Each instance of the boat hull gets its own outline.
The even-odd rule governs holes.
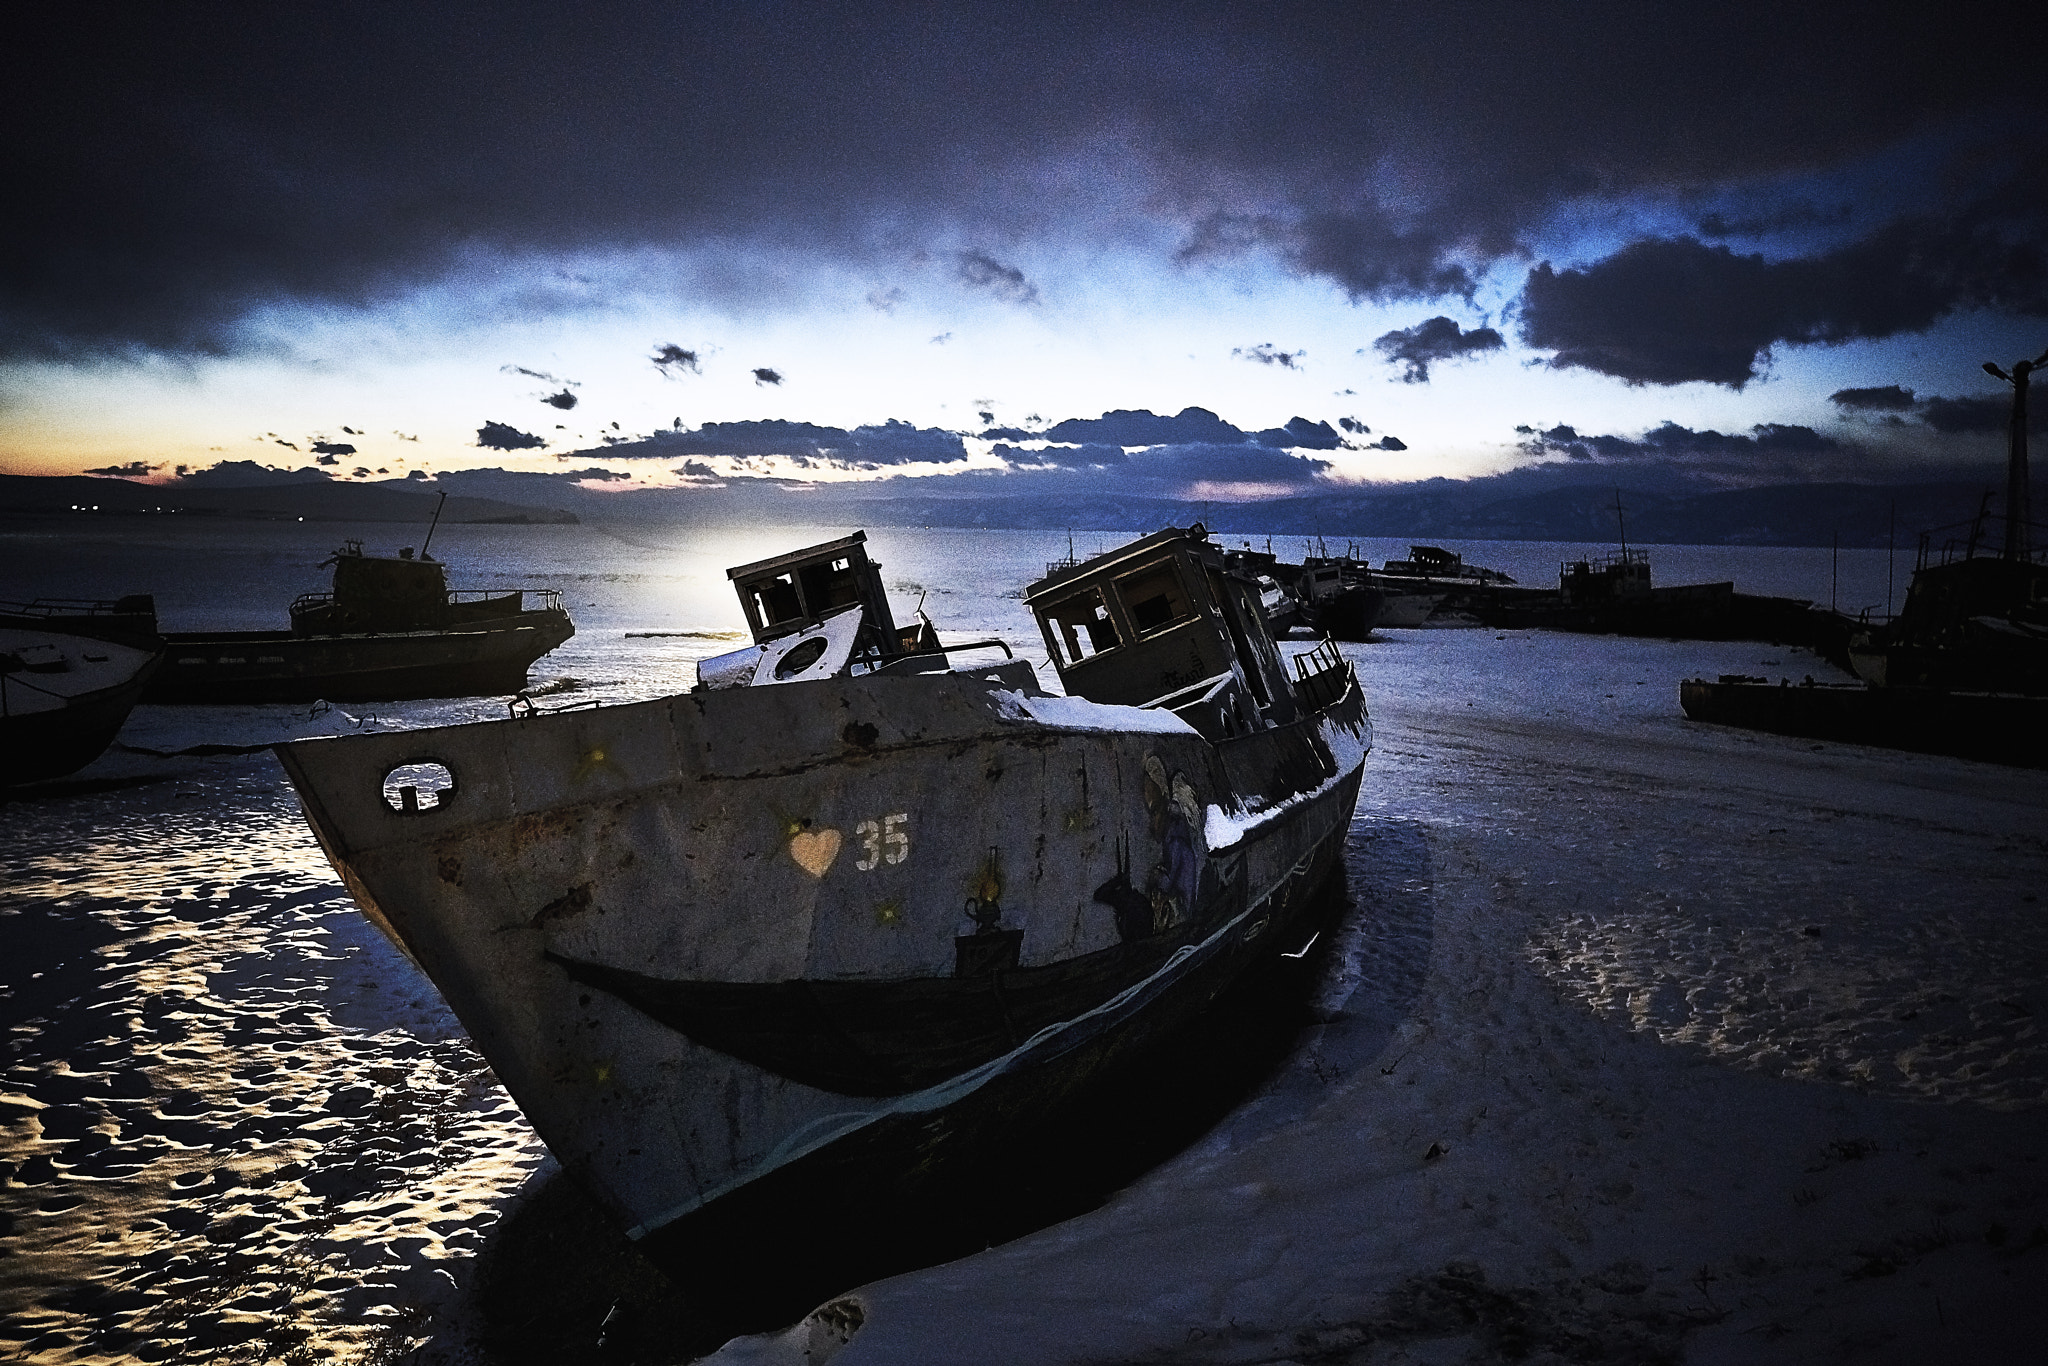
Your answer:
[[[58,696],[49,686],[64,680],[25,671],[0,675],[0,785],[12,785],[65,776],[93,762],[111,745],[162,659],[156,652],[108,642],[40,631],[7,631],[1,634],[55,645],[74,654],[94,656],[107,677],[101,686],[78,685]]]
[[[1771,685],[1760,682],[1687,680],[1681,684],[1681,705],[1690,719],[1806,738],[1954,756],[2024,767],[2048,767],[2048,697],[1856,685]]]
[[[1301,620],[1331,639],[1352,642],[1363,642],[1369,639],[1375,626],[1380,624],[1389,597],[1379,589],[1359,584],[1350,584],[1330,592],[1310,604],[1303,604],[1298,612]]]
[[[1180,1027],[1262,956],[1277,953],[1339,856],[1371,731],[1349,671],[1337,703],[1296,723],[1212,744],[1170,714],[1024,695],[1000,672],[824,681],[732,690],[454,728],[296,743],[278,748],[320,841],[360,904],[432,977],[545,1140],[637,1237],[745,1223],[747,1211],[800,1192],[839,1192],[818,1218],[974,1163],[1019,1107],[1041,1114]],[[429,810],[387,798],[392,773],[434,765],[454,784]],[[928,1037],[872,1027],[907,992],[939,1011]],[[776,1011],[810,995],[793,1041],[772,1039]],[[723,1012],[723,1033],[689,1010]]]
[[[1187,1055],[1215,1044],[1208,1016],[1230,992],[1249,991],[1260,1010],[1285,1009],[1308,983],[1299,979],[1274,987],[1342,906],[1341,836],[1322,840],[1299,872],[1261,910],[1267,922],[1253,934],[1245,921],[1217,936],[1195,961],[1102,1017],[1099,1027],[1059,1044],[1057,1057],[1021,1057],[987,1081],[931,1109],[899,1108],[685,1214],[643,1238],[645,1251],[688,1286],[712,1287],[736,1305],[807,1306],[851,1284],[984,1247],[988,1241],[1044,1224],[1043,1209],[1077,1193],[1038,1191],[1048,1167],[1084,1188],[1104,1175],[1072,1153],[1114,1143],[1098,1124],[1145,1125],[1157,1116],[1128,1113],[1121,1097],[1146,1091],[1161,1073],[1189,1078],[1191,1088],[1244,1083],[1213,1062]],[[801,1246],[791,1247],[790,1213],[805,1217]],[[761,1266],[774,1266],[776,1286],[756,1284]]]
[[[524,687],[529,666],[574,634],[566,613],[557,610],[531,612],[446,630],[300,637],[290,632],[166,633],[166,661],[143,699],[152,703],[249,703],[311,701],[359,702],[514,693]]]

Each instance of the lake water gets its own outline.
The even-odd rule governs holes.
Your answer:
[[[28,1361],[529,1360],[682,1360],[718,1345],[719,1323],[658,1284],[563,1194],[551,1161],[427,982],[363,922],[320,855],[268,753],[163,759],[141,752],[503,717],[503,697],[354,707],[140,707],[113,751],[64,788],[0,804],[0,1355]],[[1839,677],[1812,656],[1761,644],[1618,640],[1534,632],[1415,630],[1348,647],[1380,729],[1347,859],[1354,904],[1322,993],[1326,1027],[1205,1149],[1135,1188],[1201,1205],[1237,1188],[1220,1151],[1282,1151],[1357,1097],[1328,1078],[1364,1075],[1456,1027],[1454,965],[1502,987],[1492,1031],[1569,1027],[1594,1040],[1641,1039],[1724,1076],[1808,1086],[1873,1107],[1872,1134],[1912,1107],[1965,1107],[1955,1126],[1915,1119],[1962,1146],[2007,1141],[1995,1115],[2035,1113],[2048,1095],[2048,1047],[2028,1022],[2048,1015],[2048,932],[2019,899],[2048,866],[2048,790],[2038,775],[1699,728],[1678,714],[1677,681],[1721,672]],[[578,632],[529,676],[543,702],[623,702],[689,687],[696,661],[745,641],[724,568],[846,533],[845,526],[708,533],[587,526],[440,528],[432,545],[457,587],[560,589]],[[0,521],[0,600],[154,593],[164,630],[281,628],[292,596],[326,587],[321,561],[349,536],[377,552],[417,541],[394,526],[124,519]],[[902,621],[920,604],[950,640],[997,638],[1044,662],[1020,590],[1069,550],[1065,534],[875,528],[868,541]],[[1731,579],[1744,591],[1881,607],[1888,568],[1882,551],[1649,546],[1659,584]],[[1535,586],[1598,546],[1474,543],[1452,548]],[[2011,1228],[2048,1215],[2039,1179],[2010,1188],[1966,1177],[1938,1219],[2005,1201]],[[943,1284],[910,1276],[872,1299],[877,1344],[887,1317],[965,1313]],[[1070,1306],[1073,1341],[987,1359],[1077,1359],[1133,1330],[1095,1325]],[[519,1238],[553,1274],[487,1286],[477,1269]],[[1121,1228],[1129,1199],[1006,1255]],[[1346,1159],[1320,1176],[1332,1209],[1371,1184]],[[1475,1089],[1512,1040],[1476,1038],[1463,1054]],[[1256,1287],[1222,1252],[1185,1274]],[[1554,1112],[1539,1085],[1511,1104],[1532,1125]],[[1255,1306],[1277,1325],[1310,1312],[1285,1296]],[[1756,1114],[1803,1113],[1798,1091],[1775,1092]],[[602,1322],[622,1305],[632,1311],[601,1351]],[[1373,560],[1405,555],[1405,543],[1367,542]],[[1082,556],[1117,542],[1090,532],[1074,545]],[[1489,1109],[1453,1087],[1438,1105]],[[1002,1293],[1055,1295],[1051,1280]]]

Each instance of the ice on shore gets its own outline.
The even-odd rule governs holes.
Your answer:
[[[1347,859],[1356,909],[1323,992],[1320,1024],[1261,1094],[1197,1144],[1090,1214],[971,1258],[851,1290],[788,1331],[735,1340],[708,1360],[719,1363],[1632,1361],[1775,1362],[2032,1362],[2048,1324],[2048,919],[2037,900],[2048,866],[2048,775],[1698,726],[1677,717],[1676,676],[1785,667],[1775,647],[1597,640],[1547,634],[1387,635],[1386,643],[1348,649],[1366,682],[1379,736]]]
[[[1354,902],[1300,1047],[1253,1098],[1202,1139],[1089,1214],[959,1261],[847,1290],[794,1330],[733,1341],[717,1361],[879,1363],[1594,1361],[1807,1362],[2033,1361],[2048,1328],[2048,1058],[2038,1025],[2048,1011],[2048,774],[1700,727],[1679,717],[1677,679],[1726,672],[1827,676],[1819,661],[1770,648],[1468,631],[1394,633],[1348,651],[1364,681],[1377,732],[1346,860]],[[472,1295],[477,1254],[551,1163],[429,986],[358,917],[311,842],[271,757],[260,752],[166,759],[116,753],[83,777],[141,784],[0,805],[1,1043],[0,1354],[28,1361],[339,1359],[485,1363]],[[259,709],[239,721],[163,707],[127,739],[144,748],[266,742],[322,719]],[[376,716],[378,725],[461,719],[474,702]]]

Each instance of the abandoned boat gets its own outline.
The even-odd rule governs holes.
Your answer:
[[[156,649],[34,626],[0,625],[0,787],[68,775],[97,759],[113,741],[162,658]]]
[[[1386,560],[1378,574],[1384,578],[1416,581],[1433,586],[1467,587],[1477,585],[1513,585],[1516,581],[1504,572],[1465,564],[1461,554],[1435,546],[1411,545],[1409,560]]]
[[[575,631],[555,589],[450,590],[442,562],[406,547],[393,557],[365,554],[360,541],[349,540],[321,567],[334,567],[331,592],[302,594],[289,607],[289,630],[222,632],[165,632],[166,660],[143,698],[149,703],[233,703],[326,700],[359,702],[519,692],[533,662],[571,637]]]
[[[39,598],[27,603],[0,601],[0,627],[55,631],[70,635],[129,644],[153,653],[161,648],[153,597],[148,594],[134,594],[111,600]]]
[[[1857,630],[1847,642],[1847,661],[1864,684],[1770,688],[1763,679],[1723,676],[1716,683],[1688,679],[1681,686],[1681,703],[1690,718],[1812,738],[1831,739],[2032,767],[2048,767],[2048,557],[2036,549],[2043,530],[2030,521],[2027,398],[2032,373],[2048,363],[2046,350],[2037,359],[2016,361],[2010,373],[1990,362],[1984,368],[2013,387],[2001,537],[1988,528],[1990,494],[1971,522],[1923,533],[1907,599],[1901,614],[1886,623]]]
[[[1328,642],[1288,665],[1264,626],[1253,581],[1230,571],[1200,526],[1162,531],[1085,562],[1056,562],[1025,596],[1066,693],[1049,693],[1023,658],[964,665],[947,658],[999,642],[941,646],[927,624],[898,629],[860,535],[731,571],[755,641],[702,667],[695,692],[627,705],[543,711],[463,726],[295,742],[277,748],[320,843],[364,913],[423,966],[564,1167],[580,1175],[634,1237],[706,1277],[759,1250],[784,1259],[824,1241],[871,1238],[932,1191],[1004,1181],[990,1165],[1006,1135],[1150,1055],[1253,967],[1303,948],[1317,891],[1338,868],[1373,730],[1355,676]]]
[[[1886,624],[1853,632],[1847,652],[1853,671],[1872,686],[2048,695],[2048,558],[2032,548],[2038,529],[2022,521],[2009,525],[2003,545],[1986,536],[1982,511],[1972,522],[1923,533],[1907,597],[1900,614]]]
[[[1722,675],[1717,680],[1687,679],[1680,684],[1680,704],[1688,719],[1803,738],[1945,755],[2019,767],[2048,768],[2048,696],[1955,690],[1908,685],[1881,687],[1858,683],[1777,682],[1752,676]]]
[[[1369,563],[1347,556],[1305,556],[1295,586],[1299,621],[1333,640],[1360,642],[1367,640],[1375,625],[1386,624],[1385,614],[1395,596],[1373,582]],[[1403,616],[1408,603],[1395,604]],[[1433,609],[1435,601],[1432,597],[1426,606]]]

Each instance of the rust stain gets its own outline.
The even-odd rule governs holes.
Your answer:
[[[542,842],[567,834],[579,824],[581,818],[575,809],[567,807],[518,817],[513,826],[512,835],[513,849],[520,850],[531,844]]]
[[[561,897],[549,903],[534,915],[529,923],[536,928],[552,923],[570,919],[586,913],[592,909],[593,896],[591,883],[586,882],[571,889]]]

